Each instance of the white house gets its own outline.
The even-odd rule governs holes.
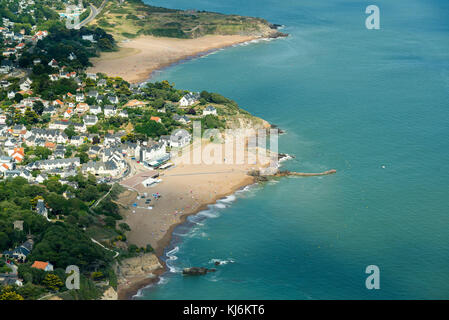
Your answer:
[[[37,161],[33,163],[28,164],[27,167],[32,170],[36,169],[40,169],[49,170],[57,168],[62,168],[60,169],[68,168],[72,166],[76,166],[76,167],[80,165],[80,160],[79,156],[74,158],[58,159]]]
[[[203,111],[203,115],[205,116],[206,115],[217,115],[217,110],[212,106],[211,105],[207,106]]]
[[[30,90],[32,82],[29,78],[27,78],[21,81],[20,82],[19,86],[21,90],[25,91]]]
[[[166,145],[164,142],[160,142],[148,147],[141,147],[140,149],[140,153],[139,158],[141,162],[150,162],[155,161],[164,157],[167,156],[166,149]]]
[[[116,176],[118,175],[120,171],[118,167],[115,162],[111,161],[104,162],[102,161],[96,161],[96,162],[91,160],[87,163],[83,164],[81,170],[84,173],[91,173],[95,175],[101,175]]]
[[[118,115],[121,117],[128,118],[128,114],[127,110],[123,109],[122,109]]]
[[[177,114],[174,114],[172,117],[172,119],[179,122],[183,124],[187,124],[190,123],[190,119],[187,116],[183,115],[181,116]]]
[[[89,112],[92,114],[96,115],[102,113],[102,110],[100,106],[96,105],[95,106],[91,106]]]
[[[83,117],[84,123],[86,126],[90,126],[95,125],[98,121],[98,119],[96,115],[86,115]]]
[[[95,42],[94,37],[94,35],[92,34],[88,35],[84,35],[83,34],[82,39],[86,41]]]
[[[58,62],[54,59],[52,59],[48,64],[49,66],[57,68],[58,66]]]
[[[40,215],[45,216],[43,217],[48,218],[48,209],[46,207],[43,199],[38,199],[38,201],[36,205],[36,212]]]
[[[179,102],[179,103],[181,107],[185,107],[190,106],[199,101],[200,95],[201,94],[197,93],[190,92],[182,97]]]
[[[119,100],[117,96],[113,95],[108,95],[107,98],[110,103],[117,104],[119,103]]]
[[[181,148],[189,144],[191,140],[191,136],[187,131],[182,129],[177,129],[172,135],[168,136],[161,136],[161,140],[165,140],[170,147],[177,148]]]
[[[107,105],[105,106],[104,107],[104,113],[105,117],[109,117],[113,116],[117,114],[117,107],[112,105]]]
[[[84,94],[79,92],[79,93],[76,94],[76,102],[84,102],[85,97]]]

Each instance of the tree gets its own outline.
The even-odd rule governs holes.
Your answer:
[[[122,231],[131,231],[131,229],[128,224],[124,223],[120,223],[119,226]]]
[[[39,115],[42,115],[44,108],[44,106],[42,102],[40,101],[36,101],[35,103],[34,101],[33,108],[34,112]]]
[[[25,124],[28,125],[34,124],[39,122],[39,116],[29,107],[27,107],[24,115],[25,117]]]
[[[154,108],[159,109],[163,107],[165,103],[163,99],[161,98],[159,98],[155,100],[152,104]]]
[[[87,153],[85,152],[80,152],[75,155],[75,156],[80,158],[80,163],[83,164],[88,162],[89,161],[89,157]]]
[[[13,291],[5,291],[4,293],[0,294],[0,300],[24,300],[24,298],[20,295]]]
[[[7,234],[3,232],[0,232],[0,250],[3,250],[8,249],[9,242],[9,238]]]
[[[98,137],[97,135],[93,137],[92,140],[92,144],[93,144],[95,145],[100,143],[100,140],[99,135]]]
[[[34,151],[34,155],[38,157],[39,159],[44,160],[48,159],[48,158],[52,153],[53,152],[49,149],[45,147],[40,146],[36,146]]]
[[[19,93],[16,93],[13,99],[14,99],[15,102],[18,103],[22,100],[23,100],[23,95]]]
[[[44,233],[41,241],[37,243],[28,259],[32,261],[36,260],[51,261],[55,268],[65,268],[69,265],[77,265],[82,270],[95,263],[105,265],[111,261],[112,257],[111,253],[91,241],[91,239],[77,227],[59,222],[50,225]],[[79,199],[70,199],[74,201]]]
[[[60,278],[56,275],[51,273],[48,273],[45,277],[42,283],[43,283],[44,286],[53,291],[57,291],[64,285]]]
[[[100,279],[104,278],[104,274],[100,271],[96,271],[97,272],[93,272],[91,275],[93,280],[97,281],[98,280],[102,280]]]
[[[76,132],[73,125],[70,125],[69,127],[64,130],[64,132],[68,137],[70,139],[77,134],[76,133]]]

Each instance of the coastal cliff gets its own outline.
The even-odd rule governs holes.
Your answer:
[[[286,36],[286,34],[278,31],[280,25],[270,23],[266,20],[261,18],[224,14],[213,12],[194,10],[182,10],[157,7],[144,3],[138,0],[129,1],[125,2],[113,0],[109,0],[102,11],[92,23],[101,28],[114,35],[115,39],[132,38],[140,36],[147,36],[177,38],[182,39],[193,39],[202,37],[208,35],[232,35],[264,37],[274,38],[279,37]]]
[[[115,269],[118,279],[117,299],[128,299],[141,288],[149,284],[153,281],[156,280],[158,275],[161,274],[164,269],[156,255],[152,253],[148,253],[135,257],[125,259],[117,263]]]
[[[280,25],[270,23],[266,19],[233,15],[228,15],[212,12],[175,10],[150,6],[139,1],[126,2],[122,3],[113,0],[107,2],[105,7],[102,11],[89,25],[101,28],[114,36],[119,50],[108,52],[102,52],[100,57],[91,59],[93,66],[88,71],[94,73],[100,72],[116,77],[120,77],[129,82],[136,83],[148,80],[154,72],[182,61],[210,53],[215,50],[256,40],[279,38],[289,35],[279,31]]]

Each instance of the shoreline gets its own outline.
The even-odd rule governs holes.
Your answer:
[[[165,274],[168,270],[166,263],[162,258],[166,250],[170,245],[173,239],[173,232],[175,228],[185,223],[188,217],[195,215],[208,208],[209,205],[215,204],[219,200],[233,194],[247,186],[258,183],[256,178],[245,173],[243,178],[242,176],[239,182],[234,184],[225,192],[215,194],[213,198],[209,200],[200,202],[198,207],[187,212],[183,212],[179,217],[179,221],[171,224],[154,246],[154,254],[162,267],[144,276],[136,277],[136,279],[126,279],[129,284],[123,284],[118,287],[117,294],[119,300],[131,300],[141,289],[158,283],[161,275]],[[210,47],[205,50],[202,49],[182,55],[178,55],[162,64],[159,60],[153,68],[148,68],[142,73],[131,72],[127,75],[134,75],[134,78],[128,77],[124,79],[132,83],[143,83],[151,79],[154,75],[154,73],[181,63],[210,54],[219,50],[255,41],[269,41],[283,36],[276,35],[274,36],[253,36],[242,38]],[[118,64],[120,59],[128,59],[126,53],[125,56],[115,59],[106,60]],[[131,47],[131,55],[135,57],[140,55],[142,51],[137,51]],[[110,76],[110,71],[103,71]],[[96,71],[91,69],[91,72],[102,72]],[[144,39],[149,37],[141,37]],[[141,58],[147,56],[143,55]]]
[[[173,232],[177,227],[186,223],[187,218],[208,209],[208,207],[250,185],[254,185],[262,181],[250,173],[256,170],[261,170],[270,165],[269,159],[270,155],[263,156],[259,154],[258,161],[252,162],[247,160],[237,164],[235,160],[230,163],[202,164],[194,164],[185,161],[191,157],[189,152],[171,161],[176,164],[172,168],[159,173],[160,183],[153,186],[145,186],[141,183],[153,172],[141,164],[133,164],[136,174],[120,183],[128,190],[121,193],[117,201],[122,207],[121,214],[125,222],[130,226],[131,230],[127,235],[127,242],[143,247],[149,244],[155,249],[150,253],[153,258],[153,262],[144,264],[134,263],[140,271],[137,277],[130,276],[125,273],[121,278],[118,295],[122,299],[132,299],[140,289],[158,282],[161,275],[169,270],[164,255],[171,246],[174,236]],[[200,147],[202,152],[206,151],[212,144],[207,144]],[[141,203],[151,200],[151,210]],[[160,196],[156,199],[151,199],[155,192]],[[245,150],[249,153],[258,152]],[[220,143],[218,147],[224,147]],[[216,181],[222,181],[218,185]]]
[[[143,83],[151,79],[155,73],[176,65],[205,56],[219,50],[224,49],[254,41],[267,41],[287,36],[274,33],[267,35],[248,36],[232,35],[211,35],[193,39],[159,38],[151,36],[141,36],[126,42],[122,42],[118,51],[101,53],[99,57],[91,59],[93,66],[88,68],[88,72],[96,73],[101,72],[114,77],[118,76],[133,84],[138,84]]]
[[[157,285],[162,275],[169,271],[165,261],[162,258],[165,253],[166,249],[170,247],[173,239],[173,232],[177,227],[186,223],[189,216],[193,216],[203,211],[208,209],[208,206],[217,203],[217,201],[226,197],[234,194],[238,191],[248,186],[253,185],[258,183],[254,177],[246,176],[246,179],[233,187],[231,192],[216,195],[211,201],[203,203],[196,209],[193,211],[185,213],[180,216],[180,221],[170,226],[162,238],[158,241],[153,253],[154,253],[162,267],[151,274],[155,276],[150,278],[146,277],[131,283],[125,287],[118,290],[118,300],[132,300],[134,296],[138,293],[138,291],[150,285]]]

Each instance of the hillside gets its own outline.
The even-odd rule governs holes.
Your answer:
[[[150,35],[160,37],[168,37],[189,39],[196,38],[207,35],[238,35],[257,36],[276,37],[285,35],[276,30],[276,25],[273,25],[264,19],[234,15],[227,15],[218,13],[202,11],[188,11],[169,9],[148,5],[138,0],[127,1],[121,4],[118,0],[107,1],[105,8],[92,23],[98,26],[113,34],[117,38],[132,38],[141,35]]]

